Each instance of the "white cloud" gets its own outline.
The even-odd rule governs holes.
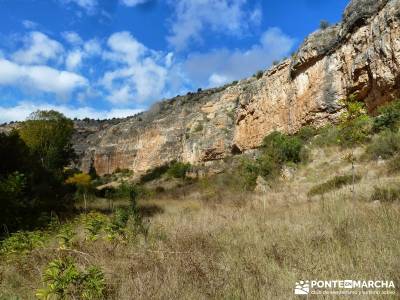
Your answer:
[[[168,42],[177,50],[182,50],[186,48],[189,42],[202,40],[201,33],[205,29],[220,33],[227,34],[239,35],[249,28],[249,26],[260,21],[261,17],[261,10],[257,8],[253,10],[246,9],[247,0],[169,0],[169,4],[175,9],[175,15],[172,21],[171,33],[167,38]]]
[[[108,46],[112,50],[104,53],[104,58],[119,64],[114,70],[106,72],[101,80],[101,84],[108,90],[109,94],[106,98],[113,103],[123,103],[142,102],[150,100],[155,100],[161,97],[166,84],[167,76],[168,72],[165,65],[172,57],[168,54],[165,56],[155,51],[149,49],[139,42],[127,32],[119,32],[112,35],[108,40]]]
[[[38,24],[37,23],[30,20],[24,20],[23,19],[22,24],[26,29],[34,29],[38,27]]]
[[[83,47],[85,54],[90,56],[93,55],[97,55],[101,54],[102,51],[100,43],[96,39],[92,39],[85,42]]]
[[[80,67],[80,65],[81,65],[84,53],[82,51],[78,50],[74,50],[74,51],[69,52],[66,58],[66,62],[65,63],[68,70],[74,70]]]
[[[26,64],[41,64],[46,63],[50,60],[54,60],[59,59],[64,50],[62,45],[58,42],[49,38],[48,36],[42,33],[37,31],[32,31],[24,40],[24,45],[23,49],[19,50],[12,55],[13,60],[19,63]]]
[[[54,93],[63,98],[67,97],[72,92],[77,89],[88,85],[87,79],[75,73],[65,71],[61,71],[47,66],[38,66],[20,65],[5,59],[0,59],[0,85],[17,86],[44,92]]]
[[[70,3],[74,3],[80,7],[84,9],[89,13],[93,13],[98,4],[98,0],[61,0],[62,2],[67,4]]]
[[[81,37],[75,32],[71,31],[67,31],[62,33],[63,38],[69,43],[73,45],[79,45],[83,43],[83,41]]]
[[[12,107],[8,107],[0,106],[0,123],[8,122],[13,121],[21,121],[26,119],[29,115],[31,113],[38,110],[55,110],[60,112],[70,118],[76,118],[81,119],[85,118],[100,119],[123,118],[123,117],[132,116],[144,110],[141,109],[122,109],[100,110],[90,107],[72,107],[64,105],[56,105],[44,103],[35,103],[27,101],[28,102],[20,102],[16,105]]]
[[[183,64],[183,69],[186,75],[190,78],[198,85],[215,86],[223,84],[233,80],[243,78],[251,75],[260,69],[264,69],[271,64],[274,60],[278,60],[289,54],[296,41],[285,34],[278,28],[271,28],[262,34],[259,42],[248,49],[241,50],[237,49],[233,50],[227,49],[218,49],[205,53],[196,53],[189,55],[187,60]]]
[[[146,3],[150,1],[151,0],[121,0],[120,2],[124,5],[125,5],[129,7],[131,7]]]

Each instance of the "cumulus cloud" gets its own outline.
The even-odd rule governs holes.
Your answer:
[[[49,38],[48,36],[42,33],[37,31],[33,31],[24,38],[24,47],[16,52],[12,55],[13,60],[19,63],[28,64],[42,64],[46,63],[50,60],[54,60],[58,59],[64,50],[63,46],[58,42]]]
[[[215,86],[223,84],[233,80],[243,78],[249,76],[259,69],[264,69],[271,64],[274,60],[278,60],[289,54],[296,41],[285,34],[278,28],[273,27],[263,33],[258,43],[247,49],[218,49],[205,53],[194,53],[188,56],[187,60],[183,64],[183,68],[188,77],[192,79],[197,85]]]
[[[63,38],[69,43],[73,45],[79,45],[83,43],[83,41],[81,37],[75,32],[71,31],[67,31],[62,33]]]
[[[75,70],[81,66],[79,65],[81,65],[84,53],[82,51],[78,50],[74,50],[74,51],[69,52],[66,58],[66,59],[65,63],[68,70]]]
[[[104,53],[103,57],[107,60],[117,63],[117,67],[112,70],[105,73],[100,83],[110,92],[106,99],[115,104],[138,102],[142,102],[159,98],[164,90],[168,73],[165,65],[171,58],[155,51],[149,49],[139,42],[129,32],[118,32],[109,37],[107,44],[110,50]]]
[[[249,28],[249,26],[260,21],[261,17],[261,10],[257,8],[250,10],[246,8],[247,0],[169,0],[169,4],[173,7],[175,12],[171,24],[171,32],[167,39],[170,44],[177,50],[182,50],[186,48],[189,42],[194,41],[202,41],[201,34],[205,28],[206,29],[219,33],[239,35]]]
[[[19,86],[25,88],[51,93],[54,93],[63,98],[67,97],[70,93],[79,88],[85,87],[88,83],[87,79],[78,74],[66,71],[61,71],[47,66],[39,65],[41,66],[20,65],[6,59],[0,59],[0,85],[13,86]]]
[[[70,118],[76,118],[81,119],[85,118],[100,119],[123,118],[123,117],[132,116],[144,110],[141,109],[122,109],[100,110],[90,107],[86,106],[82,107],[72,107],[64,105],[56,105],[44,103],[35,103],[27,101],[25,102],[19,102],[16,106],[8,107],[0,106],[0,121],[1,123],[13,121],[21,121],[26,119],[29,115],[31,113],[38,110],[55,110],[60,112]]]

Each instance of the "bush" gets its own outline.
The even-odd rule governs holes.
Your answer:
[[[378,109],[378,111],[379,115],[374,119],[373,127],[375,132],[381,131],[382,130],[389,129],[393,131],[399,128],[400,120],[400,100],[396,100]]]
[[[11,236],[1,241],[0,246],[0,255],[9,255],[16,254],[18,255],[25,254],[31,251],[36,248],[42,247],[48,236],[44,233],[40,231],[29,232],[27,231],[22,231],[11,234]]]
[[[301,160],[300,153],[302,149],[303,145],[302,140],[295,136],[288,136],[278,132],[273,132],[264,138],[262,145],[265,154],[270,157],[278,163],[283,163],[288,162],[299,163]]]
[[[75,261],[72,258],[68,257],[63,259],[56,259],[50,262],[44,272],[43,278],[44,288],[37,291],[36,296],[40,299],[49,299],[53,296],[59,299],[104,299],[105,285],[105,277],[101,269],[95,266],[90,266],[84,269],[78,267]]]
[[[317,135],[318,131],[315,127],[309,125],[302,127],[296,134],[296,136],[304,142],[306,142],[310,141],[313,137]]]
[[[238,172],[238,176],[242,179],[240,184],[243,189],[249,191],[255,190],[254,189],[256,185],[257,176],[258,177],[260,172],[259,169],[259,165],[255,161],[248,159],[242,159],[240,163]]]
[[[393,202],[400,199],[400,189],[398,186],[380,187],[374,186],[374,191],[371,197],[371,200],[378,200],[384,202]]]
[[[344,186],[349,185],[353,183],[353,176],[351,175],[343,175],[341,176],[336,176],[333,178],[325,182],[314,187],[308,192],[308,196],[321,195],[334,190],[339,189]],[[354,178],[354,182],[357,182],[361,180],[361,176],[359,175],[355,175]]]
[[[146,174],[142,175],[140,179],[140,182],[143,183],[149,182],[159,178],[167,172],[169,168],[169,164],[165,164],[161,166],[160,166],[146,172]]]
[[[323,30],[324,30],[330,27],[330,25],[329,21],[325,20],[321,20],[320,23],[320,29]]]
[[[264,71],[260,70],[256,72],[253,76],[257,78],[258,79],[262,78],[263,74],[263,72]]]
[[[173,162],[169,168],[167,172],[167,174],[171,177],[176,178],[185,179],[187,173],[191,167],[192,166],[188,163],[177,162]]]
[[[339,144],[343,147],[351,147],[357,145],[362,144],[368,141],[371,133],[372,125],[371,119],[367,116],[363,116],[358,118],[347,123],[344,127],[342,124],[339,129]]]
[[[391,157],[396,154],[400,152],[400,132],[394,132],[389,130],[385,130],[378,135],[374,137],[371,144],[367,146],[366,152],[369,157],[373,159],[377,159],[381,157],[381,158],[386,159]]]
[[[319,132],[313,142],[316,145],[322,147],[327,146],[338,145],[340,141],[340,135],[339,128],[336,126],[329,124],[319,129]]]

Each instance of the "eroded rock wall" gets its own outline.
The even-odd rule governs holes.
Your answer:
[[[230,155],[258,147],[265,136],[272,131],[295,132],[304,124],[312,124],[319,125],[336,120],[340,112],[338,101],[353,93],[366,102],[368,108],[372,111],[379,105],[400,96],[400,0],[353,0],[346,9],[343,21],[335,26],[311,34],[293,57],[284,61],[265,72],[261,78],[251,78],[217,89],[213,89],[176,98],[156,104],[149,111],[89,135],[84,142],[77,145],[83,152],[81,167],[86,171],[92,163],[99,174],[111,173],[117,168],[127,168],[139,173],[174,160],[180,160],[196,164],[200,164],[222,159]]]

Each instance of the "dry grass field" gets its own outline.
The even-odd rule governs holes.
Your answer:
[[[104,298],[115,299],[294,299],[293,289],[296,281],[303,279],[331,280],[335,279],[386,280],[395,280],[398,298],[400,294],[400,208],[397,202],[371,201],[374,186],[386,186],[400,183],[398,175],[386,175],[384,163],[368,162],[356,162],[356,170],[362,177],[355,187],[356,198],[353,202],[349,185],[311,198],[306,194],[314,186],[335,176],[348,173],[351,165],[343,159],[344,154],[335,148],[315,149],[310,164],[299,167],[292,179],[276,181],[270,192],[263,194],[234,192],[221,187],[214,191],[218,196],[203,197],[210,191],[202,185],[198,185],[183,194],[178,191],[174,197],[169,194],[140,202],[140,210],[144,216],[143,224],[145,230],[138,234],[130,234],[110,240],[100,231],[96,239],[88,239],[84,224],[85,216],[80,216],[70,224],[74,233],[67,247],[59,245],[59,235],[49,234],[44,241],[24,252],[10,252],[2,255],[0,263],[0,299],[34,299],[36,290],[45,287],[42,278],[48,262],[56,258],[72,257],[80,267],[96,265],[105,273],[105,285]],[[396,296],[373,296],[369,299],[397,299]],[[101,202],[96,202],[92,208],[101,208]]]

